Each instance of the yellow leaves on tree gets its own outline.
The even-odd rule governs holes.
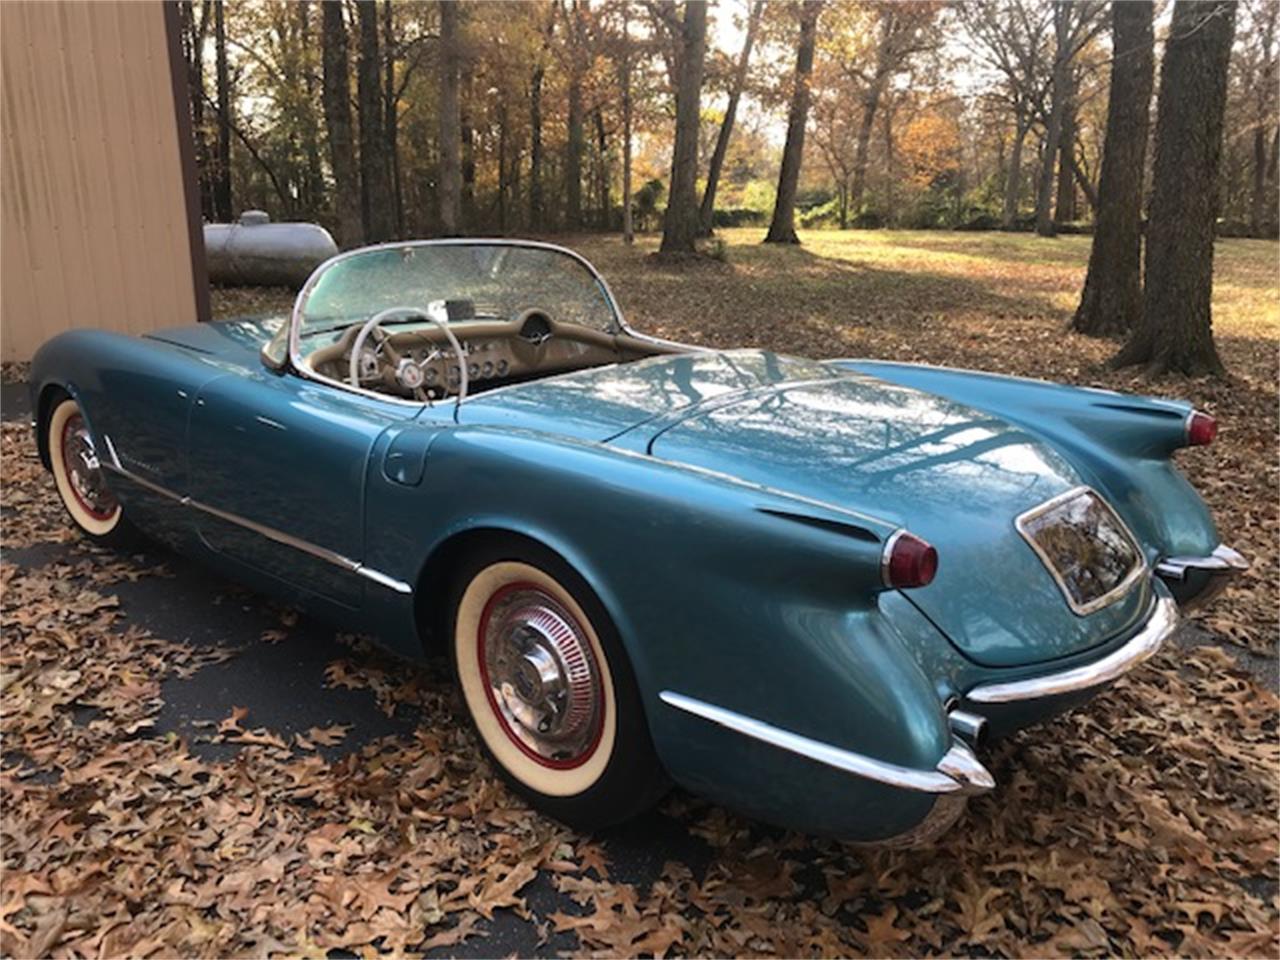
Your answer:
[[[959,174],[961,158],[961,145],[959,128],[955,120],[935,111],[926,111],[912,119],[904,129],[898,145],[899,156],[909,181],[919,189],[926,189],[942,180],[950,180]]]

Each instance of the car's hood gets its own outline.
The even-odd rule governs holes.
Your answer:
[[[903,526],[937,546],[939,574],[930,586],[905,592],[971,659],[992,666],[1014,666],[1067,656],[1103,642],[1134,626],[1147,607],[1147,585],[1140,585],[1118,601],[1085,617],[1073,614],[1055,580],[1014,526],[1018,514],[1084,482],[1072,465],[1050,447],[1002,419],[923,392],[863,375],[804,365],[773,382],[714,398],[665,414],[629,435],[644,434],[649,451],[657,457],[708,469],[874,515]]]
[[[222,361],[255,370],[261,363],[259,356],[261,349],[278,331],[287,317],[274,317],[231,319],[152,331],[144,335],[148,339],[158,341],[217,358]]]

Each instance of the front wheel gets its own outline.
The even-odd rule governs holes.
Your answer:
[[[457,676],[470,714],[488,754],[509,783],[542,811],[578,829],[595,829],[625,820],[651,806],[668,785],[651,743],[636,683],[616,632],[602,605],[581,579],[554,555],[530,548],[494,548],[473,559],[461,576],[454,594],[453,651]]]
[[[51,410],[45,430],[45,440],[55,484],[63,504],[78,529],[90,540],[101,545],[120,548],[137,545],[137,531],[124,516],[123,508],[107,485],[105,475],[94,442],[79,406],[70,396],[64,396]]]

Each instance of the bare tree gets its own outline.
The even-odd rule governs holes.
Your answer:
[[[199,19],[195,15],[195,0],[184,0],[179,6],[182,28],[182,47],[187,73],[188,95],[192,124],[195,158],[198,167],[202,217],[212,221],[215,217],[209,148],[204,113],[205,94],[204,83],[204,53],[210,18],[210,0],[201,0]]]
[[[1116,366],[1145,365],[1151,376],[1174,371],[1190,375],[1224,372],[1213,340],[1211,306],[1214,235],[1218,198],[1218,176],[1222,151],[1228,65],[1233,37],[1236,5],[1232,0],[1176,0],[1161,72],[1155,143],[1154,180],[1147,237],[1144,312],[1132,336],[1115,360]]]
[[[1001,98],[1013,114],[1014,134],[1010,150],[1003,202],[1002,225],[1008,230],[1015,225],[1020,205],[1022,181],[1022,158],[1026,138],[1041,108],[1050,80],[1050,56],[1045,42],[1053,12],[1052,7],[1030,0],[1001,0],[997,2],[960,4],[957,10],[975,51],[986,64],[1000,74],[1002,81]]]
[[[619,65],[623,120],[623,240],[628,245],[634,243],[634,232],[632,202],[632,134],[633,115],[631,75],[632,69],[632,45],[630,33],[630,4],[625,2],[622,6],[621,50]]]
[[[710,161],[700,212],[701,234],[707,237],[712,233],[716,193],[734,124],[737,110],[746,83],[749,61],[756,34],[764,9],[764,0],[755,0],[749,13],[744,40],[734,72],[727,105]]]
[[[530,175],[529,198],[529,226],[534,232],[544,229],[543,178],[543,123],[542,100],[548,58],[553,38],[556,21],[556,6],[549,5],[541,48],[534,62],[530,80]]]
[[[799,35],[794,83],[789,111],[788,124],[777,191],[771,223],[764,242],[798,244],[799,240],[794,227],[794,209],[801,167],[810,96],[810,79],[813,68],[817,24],[822,5],[821,0],[803,0],[799,7]]]
[[[439,107],[440,223],[442,234],[455,237],[460,232],[461,200],[461,133],[459,100],[458,7],[452,0],[439,0],[440,28],[440,103]]]
[[[374,242],[389,240],[393,234],[391,189],[383,125],[384,113],[382,98],[380,40],[376,0],[356,0],[359,28],[359,55],[357,67],[357,94],[359,113],[361,188],[362,212],[367,240]]]
[[[1249,220],[1252,234],[1261,237],[1268,222],[1275,223],[1275,211],[1267,206],[1268,182],[1275,169],[1275,153],[1268,158],[1269,129],[1275,122],[1277,91],[1278,55],[1277,45],[1280,5],[1272,0],[1253,0],[1245,5],[1252,31],[1244,51],[1244,72],[1250,83],[1249,123],[1252,148],[1250,210]]]
[[[1077,71],[1073,70],[1069,72],[1070,85],[1064,99],[1061,133],[1059,144],[1056,199],[1054,203],[1054,219],[1057,224],[1077,220],[1077,213],[1074,165],[1077,131],[1077,109],[1076,97],[1078,88]]]
[[[349,63],[348,36],[341,3],[322,3],[322,62],[323,66],[322,99],[329,144],[330,163],[333,171],[335,203],[339,246],[346,248],[361,245],[364,237],[360,201],[359,179],[354,149],[349,81]]]
[[[683,255],[696,253],[695,243],[700,227],[700,215],[696,193],[698,137],[706,35],[706,0],[686,0],[680,31],[680,44],[676,93],[677,116],[671,180],[660,252],[667,255]]]
[[[215,66],[218,128],[215,172],[213,186],[213,202],[215,217],[224,222],[230,222],[234,216],[231,171],[231,140],[232,130],[230,82],[223,0],[214,0]]]
[[[391,213],[392,226],[396,236],[404,236],[403,201],[398,142],[399,118],[398,113],[398,93],[395,82],[397,51],[394,14],[391,0],[383,0],[382,15],[384,62],[384,89],[383,93],[385,149],[390,180],[392,208]]]
[[[1143,182],[1154,70],[1153,5],[1149,0],[1120,0],[1112,3],[1113,58],[1096,221],[1089,263],[1080,303],[1072,321],[1073,330],[1096,336],[1123,334],[1136,327],[1142,313],[1141,245]]]
[[[585,0],[572,0],[567,8],[560,6],[565,23],[568,88],[567,133],[565,159],[565,177],[566,225],[570,230],[582,227],[582,163],[585,145],[583,85],[589,65],[590,52],[588,46]]]
[[[1056,232],[1052,211],[1055,180],[1055,164],[1058,157],[1065,113],[1071,96],[1073,61],[1083,48],[1101,28],[1103,4],[1089,0],[1054,0],[1052,11],[1055,43],[1050,86],[1050,103],[1045,120],[1045,133],[1042,162],[1036,198],[1036,233],[1042,236],[1053,236]]]
[[[860,59],[842,60],[840,67],[859,87],[859,117],[853,162],[849,202],[856,211],[861,206],[866,186],[870,143],[877,113],[893,79],[908,69],[912,58],[936,47],[938,40],[934,27],[939,9],[939,4],[920,1],[909,3],[878,0],[872,6],[875,16],[875,41],[871,63],[864,66]]]

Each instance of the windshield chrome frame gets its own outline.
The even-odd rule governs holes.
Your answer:
[[[633,330],[626,323],[621,310],[606,280],[584,256],[566,247],[545,242],[510,238],[445,238],[391,242],[369,245],[340,253],[319,265],[308,278],[296,298],[289,322],[288,363],[299,376],[383,401],[418,408],[429,406],[427,402],[407,399],[349,384],[318,373],[303,363],[301,351],[301,323],[307,300],[321,277],[334,265],[360,255],[377,251],[439,246],[501,246],[537,249],[566,255],[583,266],[602,292],[614,318],[611,327],[605,331],[614,335],[623,334],[643,340],[658,343],[665,342]],[[462,401],[455,398],[455,411]]]

